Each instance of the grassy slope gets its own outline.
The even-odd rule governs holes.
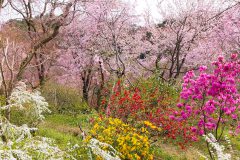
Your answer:
[[[70,141],[73,144],[78,144],[79,146],[84,146],[84,144],[80,135],[81,133],[79,127],[78,128],[79,123],[80,123],[84,131],[88,131],[88,119],[94,115],[79,115],[75,117],[67,115],[63,115],[57,114],[59,115],[48,115],[45,120],[45,121],[41,123],[38,127],[39,128],[38,135],[43,136],[55,139],[55,140],[58,145],[62,150],[66,150]],[[82,155],[83,159],[87,159],[88,157],[86,149],[82,147],[81,148],[78,152]]]
[[[70,142],[82,145],[83,143],[80,136],[80,131],[78,127],[79,122],[80,123],[84,131],[88,132],[90,126],[89,125],[89,118],[93,117],[94,115],[89,114],[89,115],[82,114],[75,117],[68,115],[61,115],[57,114],[59,115],[51,115],[47,116],[45,121],[39,125],[39,135],[49,137],[55,139],[57,143],[62,149],[66,149],[67,143]],[[199,160],[200,158],[198,153],[201,149],[202,147],[198,145],[198,146],[187,147],[187,149],[183,150],[178,147],[178,146],[168,143],[160,142],[156,143],[153,148],[155,157],[157,157],[154,159],[173,160],[195,160],[193,159]],[[239,137],[233,140],[234,144],[234,146],[238,148],[239,149],[240,144]],[[82,156],[86,157],[87,155],[84,150],[80,153],[84,154],[86,154]]]

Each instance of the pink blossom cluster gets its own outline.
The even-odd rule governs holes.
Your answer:
[[[210,133],[214,133],[217,138],[220,138],[224,129],[228,126],[237,126],[233,129],[236,131],[235,133],[240,131],[240,125],[239,121],[240,115],[240,95],[238,89],[239,89],[240,75],[240,61],[237,54],[232,54],[230,60],[226,60],[222,57],[218,57],[218,61],[212,63],[213,67],[209,73],[207,67],[203,66],[199,67],[197,76],[193,71],[189,71],[184,77],[182,87],[181,98],[181,102],[176,106],[180,109],[171,115],[171,119],[179,120],[180,121],[185,120],[189,120],[192,127],[192,132],[201,135]]]

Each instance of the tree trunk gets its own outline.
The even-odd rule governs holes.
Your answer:
[[[83,91],[82,89],[83,96],[83,100],[88,103],[88,96],[89,98],[88,93],[88,85],[84,83],[83,86]]]
[[[96,110],[98,111],[101,104],[102,92],[102,91],[104,87],[105,79],[103,71],[102,64],[103,63],[99,62],[101,77],[101,83],[100,87],[97,92],[97,106]]]
[[[8,121],[10,121],[11,115],[11,108],[9,106],[5,111],[5,116]],[[7,103],[6,101],[6,105],[9,105],[8,101]]]
[[[83,85],[82,90],[83,96],[83,100],[88,103],[89,101],[88,102],[89,98],[89,90],[91,83],[91,76],[92,70],[90,69],[86,69],[88,70],[83,71],[82,77]]]
[[[42,54],[37,55],[37,54],[35,55],[36,61],[36,65],[38,66],[36,66],[38,73],[39,85],[40,87],[43,86],[46,80],[45,72],[44,59]]]

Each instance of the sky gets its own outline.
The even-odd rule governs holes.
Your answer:
[[[154,19],[154,21],[162,20],[161,19],[161,15],[158,13],[157,8],[157,1],[159,0],[125,0],[128,2],[132,3],[136,2],[136,14],[138,14],[140,15],[146,12],[149,12]],[[0,21],[0,22],[4,22],[10,19],[17,18],[18,18],[18,16],[12,12],[11,12],[9,8],[5,8],[4,11],[1,12]]]
[[[158,0],[136,0],[137,5],[136,8],[136,10],[137,14],[141,14],[145,12],[149,12],[150,14],[154,19],[154,21],[162,20],[160,19],[162,18],[158,11],[157,7],[158,3]],[[133,2],[135,1],[135,0],[130,0]]]
[[[163,1],[161,0],[122,0],[133,4],[135,4],[136,12],[137,15],[141,15],[147,12],[149,13],[152,18],[152,19],[154,22],[158,22],[162,20],[163,19],[157,7],[158,3],[158,1]],[[5,10],[3,11],[5,12],[1,11],[0,22],[5,22],[10,19],[17,18],[19,17],[19,15],[17,16],[15,12],[15,14],[8,8],[3,9]],[[170,8],[165,6],[164,8],[168,11],[171,11],[177,9],[177,8],[174,9],[173,7],[172,9]],[[173,2],[173,0],[165,0],[166,4],[169,3]],[[210,2],[217,1],[221,1],[219,0],[210,0],[212,1],[206,0],[200,0],[202,1],[206,1]],[[180,0],[180,2],[186,2],[186,0]]]

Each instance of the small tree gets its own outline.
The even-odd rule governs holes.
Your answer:
[[[236,54],[232,54],[231,58],[227,62],[223,57],[219,57],[217,62],[213,62],[214,68],[212,72],[207,72],[207,67],[203,66],[199,68],[199,74],[195,75],[193,71],[189,71],[184,77],[184,83],[183,81],[181,96],[182,102],[177,105],[181,109],[177,112],[174,112],[175,119],[179,121],[188,120],[192,127],[192,131],[198,135],[207,135],[211,132],[216,138],[218,143],[222,138],[223,134],[227,127],[231,127],[235,126],[238,132],[240,128],[239,116],[240,118],[240,110],[239,105],[240,95],[238,91],[238,87],[240,72],[240,62]],[[211,152],[209,151],[210,157],[213,159]],[[208,142],[207,143],[208,150],[210,146]]]

